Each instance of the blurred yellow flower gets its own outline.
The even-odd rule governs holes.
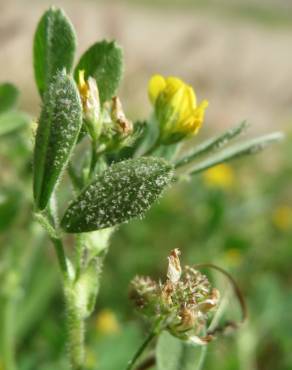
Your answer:
[[[160,138],[163,143],[167,144],[177,142],[184,138],[197,134],[203,122],[205,111],[208,105],[208,100],[203,100],[198,106],[195,93],[193,88],[180,79],[175,77],[169,77],[165,78],[160,75],[155,75],[149,80],[148,90],[149,98],[154,107],[156,119],[157,119],[160,126]]]
[[[234,173],[232,169],[229,165],[225,164],[221,164],[207,170],[203,175],[203,178],[205,182],[208,186],[214,187],[218,187],[226,190],[231,188],[234,184],[235,178]]]
[[[95,369],[97,364],[96,356],[94,352],[88,347],[85,350],[85,364],[87,369]]]
[[[224,258],[227,264],[232,267],[236,267],[241,264],[242,258],[242,254],[239,249],[233,248],[229,248],[225,253]]]
[[[117,319],[115,314],[110,310],[106,309],[104,309],[97,315],[96,322],[96,329],[99,333],[104,334],[114,334],[119,332],[120,331],[120,327]]]
[[[272,220],[274,225],[279,229],[283,231],[286,231],[292,228],[292,207],[290,207],[286,205],[282,205],[277,207],[274,211],[272,215]]]

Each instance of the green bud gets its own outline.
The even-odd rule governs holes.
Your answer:
[[[86,125],[88,131],[94,142],[98,140],[102,130],[101,113],[101,107],[100,103],[99,92],[95,78],[90,77],[85,81],[84,77],[85,71],[81,70],[79,73],[79,79],[78,86],[83,108],[83,118]]]

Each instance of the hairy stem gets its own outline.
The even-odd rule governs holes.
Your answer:
[[[62,239],[58,235],[55,229],[55,235],[49,235],[55,248],[55,249],[62,275],[64,295],[66,311],[67,344],[68,348],[69,360],[72,370],[81,370],[83,369],[85,353],[84,347],[85,337],[85,333],[84,329],[85,323],[82,313],[82,309],[78,303],[78,297],[75,289],[74,283],[71,279],[69,273],[67,260]],[[49,211],[49,215],[53,224],[52,226],[56,228],[58,224],[57,212],[53,212],[52,203],[50,203]]]
[[[57,205],[57,201],[55,195],[54,193],[49,204],[48,211],[48,217],[52,224],[51,225],[55,232],[52,234],[49,233],[50,238],[54,246],[58,261],[63,276],[63,280],[68,278],[68,269],[66,257],[62,239],[58,235],[56,228],[57,229],[59,222],[58,223]]]
[[[75,248],[75,262],[76,277],[75,279],[77,280],[80,274],[81,269],[82,265],[82,257],[84,238],[84,234],[78,234],[76,235]]]
[[[76,302],[76,294],[73,287],[71,284],[65,285],[64,287],[66,310],[66,318],[67,340],[69,360],[71,365],[72,370],[81,370],[83,369],[85,353],[84,347],[85,335],[85,323],[80,311],[81,311]]]
[[[94,141],[92,142],[91,151],[91,159],[89,171],[88,178],[89,183],[92,180],[94,173],[96,165],[98,158],[97,149],[97,145],[96,141]]]
[[[149,156],[160,146],[160,142],[159,137],[154,143],[143,155],[145,156]]]
[[[61,271],[64,279],[66,279],[68,276],[68,268],[65,253],[62,240],[60,238],[54,237],[56,238],[51,238],[53,244],[55,248],[56,253]]]

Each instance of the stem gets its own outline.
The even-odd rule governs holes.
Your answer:
[[[56,253],[61,271],[63,275],[63,278],[66,279],[68,278],[68,268],[62,240],[59,238],[51,238],[53,244],[55,248]]]
[[[78,306],[76,292],[73,284],[70,279],[67,262],[62,241],[60,238],[51,238],[57,255],[63,278],[63,285],[66,310],[67,341],[69,360],[72,370],[82,370],[85,356],[84,344],[85,340],[85,323],[80,307]]]
[[[198,365],[196,370],[202,370],[203,368],[203,367],[205,360],[207,352],[207,346],[203,346],[205,347],[202,347],[200,356]]]
[[[48,217],[50,221],[44,217],[37,217],[38,221],[45,227],[55,248],[56,253],[62,274],[63,288],[66,310],[67,343],[68,347],[69,360],[72,370],[83,370],[85,355],[85,329],[84,331],[85,323],[84,314],[82,304],[80,304],[79,294],[74,283],[70,277],[66,256],[62,239],[58,234],[56,229],[58,225],[58,215],[57,217],[56,207],[52,208],[53,204],[48,207]],[[80,264],[81,244],[82,240],[79,239],[79,249],[77,253],[77,257]],[[7,370],[15,370],[12,368],[7,368]],[[80,265],[76,266],[80,269]]]
[[[94,172],[96,165],[98,157],[97,150],[97,145],[96,141],[92,141],[91,152],[91,160],[89,172],[88,177],[88,181],[90,181],[91,180],[94,173]]]
[[[82,265],[82,255],[84,244],[83,246],[84,240],[84,234],[81,233],[76,235],[75,252],[75,263],[76,275],[75,279],[77,280],[80,274],[81,269]]]
[[[67,339],[69,359],[71,366],[72,370],[81,370],[83,369],[85,354],[84,346],[85,338],[85,323],[80,311],[80,309],[76,303],[76,294],[74,290],[74,286],[69,285],[65,285],[64,289],[66,306],[66,317],[67,335]]]
[[[133,368],[133,367],[139,358],[143,353],[149,344],[156,335],[157,334],[155,330],[154,330],[150,332],[150,333],[146,338],[133,357],[128,364],[126,370],[132,370]]]
[[[159,137],[158,137],[154,144],[142,155],[144,156],[148,156],[150,155],[159,147],[160,143]]]
[[[57,205],[55,195],[53,195],[50,202],[48,209],[48,215],[53,225],[52,226],[55,230],[55,236],[50,234],[50,237],[53,244],[55,248],[56,253],[61,271],[63,275],[63,279],[67,279],[68,277],[68,269],[66,257],[62,240],[57,234],[56,229],[59,223],[58,220],[57,209]]]

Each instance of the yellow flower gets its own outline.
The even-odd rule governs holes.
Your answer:
[[[284,205],[277,207],[274,211],[272,217],[273,224],[279,229],[283,231],[288,231],[286,230],[292,229],[292,207],[290,207],[286,205]]]
[[[98,87],[94,78],[90,77],[85,81],[85,71],[80,69],[79,76],[78,87],[82,103],[83,109],[83,116],[89,133],[94,140],[98,138],[101,132],[101,126],[100,122],[101,111],[99,95]]]
[[[218,187],[226,190],[231,188],[233,186],[235,178],[234,177],[234,173],[232,169],[229,165],[225,164],[221,164],[207,170],[203,175],[203,178],[205,182],[208,186],[214,187]]]
[[[119,324],[115,315],[111,310],[105,309],[104,308],[98,315],[96,319],[96,328],[99,333],[104,334],[114,334],[118,333],[120,329]]]
[[[169,77],[165,78],[160,75],[155,75],[150,79],[148,88],[149,98],[154,107],[156,119],[157,119],[160,126],[160,138],[163,143],[167,144],[179,141],[184,138],[197,134],[203,122],[205,111],[208,105],[208,100],[203,100],[198,106],[195,93],[193,88],[180,79],[175,77]]]

